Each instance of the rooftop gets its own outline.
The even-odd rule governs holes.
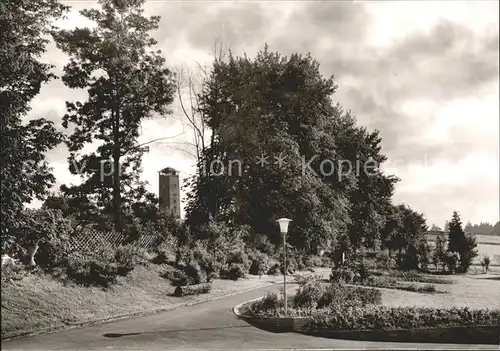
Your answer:
[[[159,171],[159,173],[166,173],[164,174],[172,173],[177,174],[178,172],[177,170],[171,167],[167,167]]]

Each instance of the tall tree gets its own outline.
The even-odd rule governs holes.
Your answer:
[[[290,234],[290,242],[311,250],[333,238],[345,226],[347,202],[343,188],[353,179],[347,176],[339,182],[336,171],[325,177],[319,170],[320,158],[328,158],[334,162],[340,158],[334,149],[334,136],[327,133],[323,126],[338,113],[331,101],[331,96],[336,88],[333,79],[321,77],[318,63],[310,57],[296,54],[289,57],[269,52],[267,47],[254,58],[229,56],[226,61],[216,61],[200,100],[200,110],[212,133],[203,160],[208,166],[222,160],[226,171],[219,175],[207,166],[208,172],[199,177],[188,206],[188,218],[190,222],[205,223],[210,216],[240,224],[250,224],[255,232],[269,235],[273,243],[279,243],[279,233],[274,220],[282,216],[294,217],[294,224]],[[331,183],[338,185],[335,191],[323,180],[331,176]],[[230,161],[237,161],[233,168],[228,167]],[[257,163],[262,155],[262,163]]]
[[[72,89],[87,89],[89,97],[87,101],[67,102],[67,112],[63,120],[63,126],[67,128],[71,122],[75,129],[68,142],[70,170],[73,174],[80,174],[85,181],[80,185],[62,189],[70,196],[86,198],[104,213],[113,214],[115,229],[121,231],[123,227],[123,212],[131,209],[133,203],[144,200],[148,195],[143,182],[139,180],[142,154],[148,150],[147,146],[138,142],[141,123],[145,118],[168,115],[175,91],[172,72],[165,66],[165,60],[161,55],[161,51],[152,51],[153,47],[157,42],[150,36],[150,32],[158,28],[159,16],[144,17],[142,6],[145,0],[130,0],[124,1],[100,0],[102,9],[80,10],[81,15],[95,22],[95,27],[59,31],[53,35],[59,49],[70,56],[70,61],[64,68],[63,82]],[[100,143],[94,153],[81,154],[85,145],[94,142]]]
[[[63,15],[67,8],[54,0],[5,0],[0,5],[0,84],[0,127],[1,137],[0,142],[1,212],[2,224],[1,228],[2,244],[2,251],[9,249],[13,242],[18,221],[25,203],[29,203],[34,198],[43,199],[55,179],[46,164],[45,153],[62,141],[62,135],[54,128],[53,123],[42,118],[30,120],[27,124],[22,120],[31,109],[30,102],[39,92],[42,84],[56,77],[50,72],[53,66],[40,61],[40,56],[45,52],[48,41],[46,36],[51,30],[50,22]]]
[[[461,219],[457,211],[454,211],[449,226],[448,250],[452,253],[457,253],[459,256],[459,267],[461,272],[466,273],[474,258],[478,256],[477,247],[477,240],[473,234],[467,233],[463,230]]]
[[[461,219],[457,211],[454,211],[451,221],[449,223],[448,246],[448,251],[453,252],[458,252],[460,248],[461,243],[464,239],[465,235],[462,225]]]
[[[357,228],[368,219],[370,232],[364,226],[362,235],[373,246],[381,225],[381,209],[389,204],[394,181],[378,171],[365,175],[358,175],[355,169],[357,160],[362,163],[371,158],[380,164],[386,159],[380,153],[380,139],[377,132],[371,133],[357,126],[355,118],[333,102],[332,97],[337,87],[332,77],[322,77],[318,62],[309,56],[294,54],[287,58],[278,53],[269,52],[267,46],[254,58],[229,56],[225,61],[217,60],[200,99],[200,112],[211,131],[209,146],[204,150],[203,161],[208,165],[221,161],[226,171],[216,175],[210,167],[197,178],[188,206],[188,218],[190,222],[205,223],[210,216],[240,224],[248,224],[258,233],[266,233],[274,243],[279,243],[279,234],[274,220],[282,216],[291,216],[294,220],[290,235],[290,243],[310,251],[333,240],[339,235],[347,231],[350,219],[348,206],[359,206],[349,212],[356,217]],[[349,160],[353,168],[350,172],[341,167],[344,160]],[[230,167],[230,161],[237,161],[236,167]],[[355,237],[357,246],[363,241]]]

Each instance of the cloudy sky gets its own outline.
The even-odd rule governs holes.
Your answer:
[[[339,88],[334,98],[357,116],[360,123],[372,129],[380,130],[389,161],[385,169],[403,179],[397,186],[395,202],[407,204],[426,215],[429,224],[436,223],[441,227],[456,208],[465,222],[498,221],[499,217],[499,16],[498,1],[412,1],[359,2],[339,1],[158,1],[149,0],[145,7],[147,14],[161,15],[160,28],[154,35],[172,68],[183,64],[194,68],[196,63],[211,63],[214,43],[218,40],[237,54],[255,55],[267,42],[271,51],[309,53],[318,60],[325,75],[334,75]],[[174,139],[178,144],[155,143],[144,159],[143,178],[150,183],[151,190],[157,192],[159,169],[170,165],[179,169],[183,178],[193,171],[193,159],[177,149],[182,142],[190,138],[189,130],[183,129],[176,103],[174,118],[144,122],[142,140],[178,135],[182,130],[187,133]],[[59,124],[64,113],[64,100],[76,100],[83,95],[66,89],[59,80],[46,85],[33,103],[32,116],[48,117]],[[67,170],[65,147],[61,147],[48,154],[60,184],[75,182]],[[81,8],[96,6],[92,1],[71,1],[66,3],[74,8],[68,19],[58,24],[65,27],[83,26],[87,24],[77,13]],[[57,66],[56,72],[60,71],[68,58],[51,45],[44,58]]]

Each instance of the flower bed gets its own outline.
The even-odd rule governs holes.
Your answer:
[[[325,337],[358,340],[370,340],[402,342],[435,342],[487,344],[498,344],[500,329],[500,310],[460,308],[389,307],[380,305],[380,291],[376,289],[340,284],[322,284],[316,280],[302,283],[295,296],[289,296],[287,314],[284,313],[284,304],[282,296],[275,294],[270,294],[260,299],[239,306],[236,314],[250,323],[265,330],[287,332],[298,332]]]

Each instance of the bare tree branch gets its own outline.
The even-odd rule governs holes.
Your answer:
[[[173,136],[167,137],[163,137],[150,140],[146,142],[140,144],[134,147],[124,151],[122,155],[120,156],[124,156],[125,155],[131,151],[138,149],[142,147],[158,141],[170,139],[173,139],[184,134],[184,132]]]

